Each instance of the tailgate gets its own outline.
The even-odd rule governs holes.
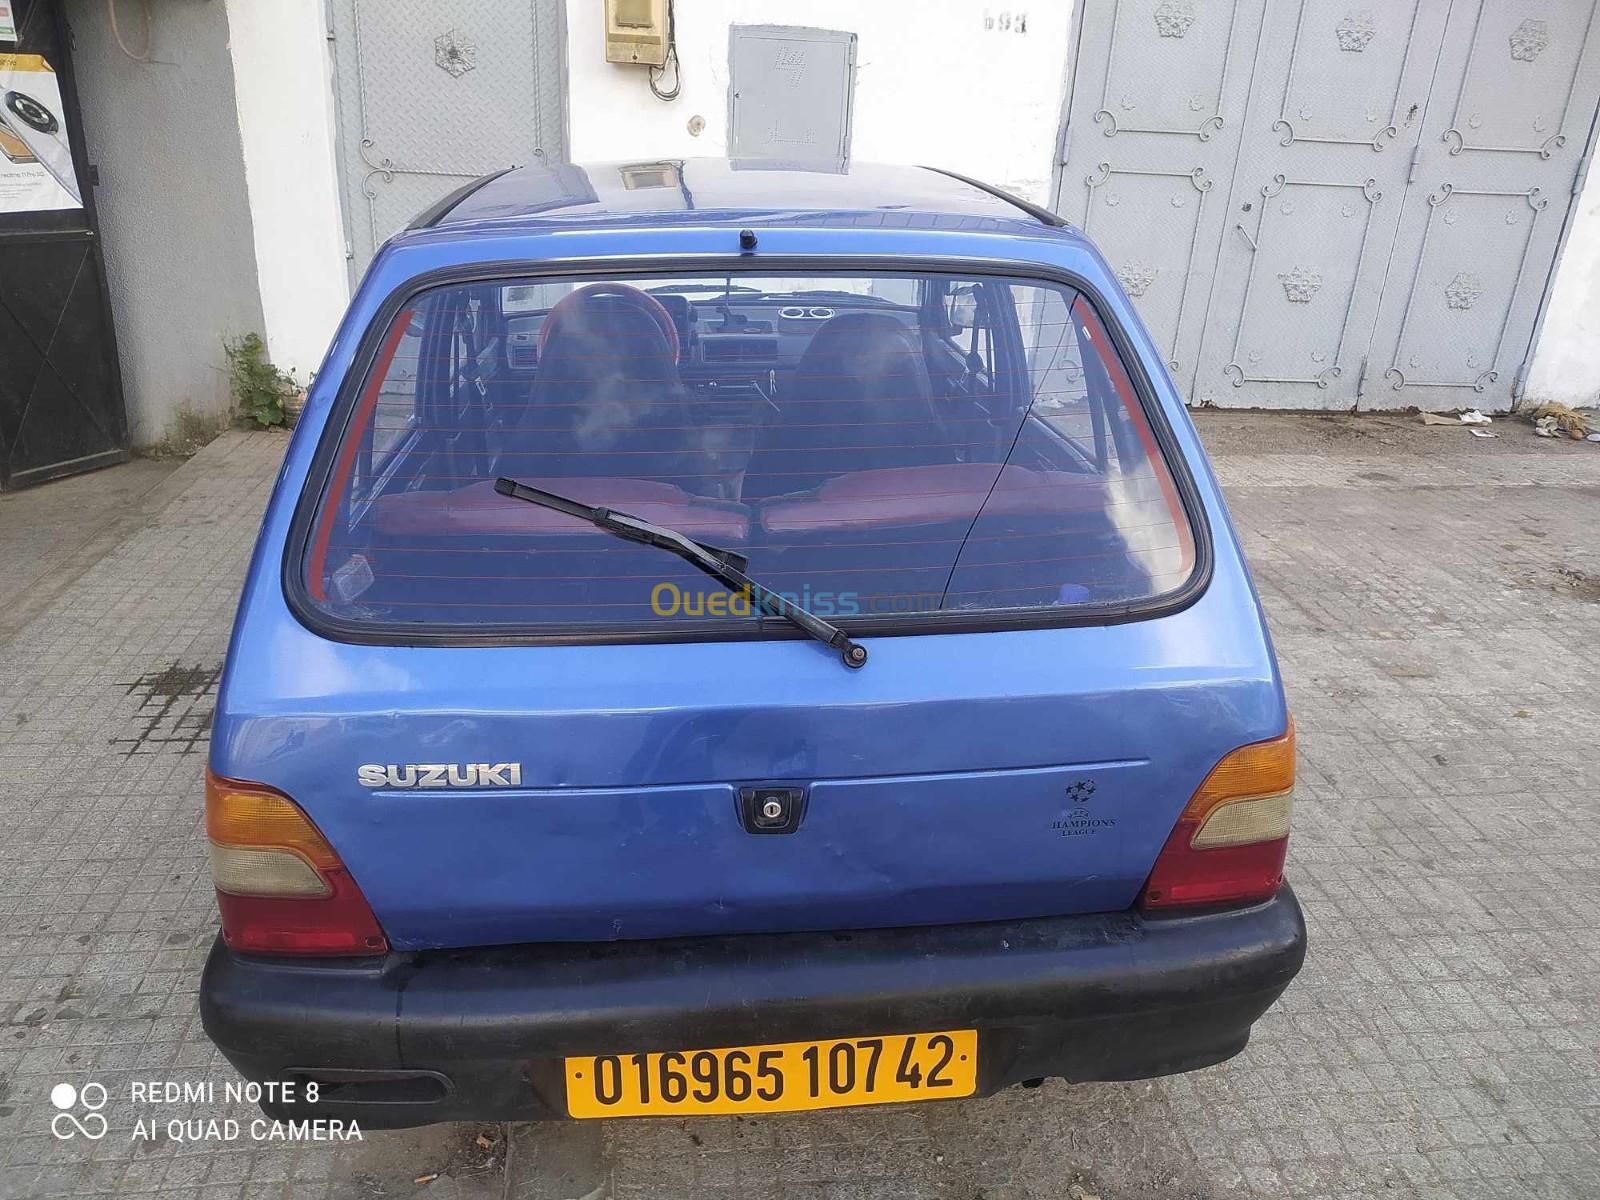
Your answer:
[[[1282,732],[1283,698],[1258,629],[1223,635],[1201,610],[1227,598],[1213,593],[1192,609],[1162,619],[1110,627],[872,639],[872,664],[850,673],[818,645],[794,641],[638,646],[391,649],[316,642],[317,655],[285,655],[269,687],[304,686],[308,696],[274,696],[275,713],[251,714],[237,675],[219,717],[213,769],[281,788],[304,807],[342,856],[396,949],[953,923],[1124,909],[1133,902],[1182,806],[1217,758],[1235,746]],[[740,787],[761,784],[804,790],[805,815],[791,834],[750,833],[739,807]],[[485,775],[491,786],[363,787],[361,766],[456,765],[456,781],[469,781],[472,765],[513,762],[520,771]]]

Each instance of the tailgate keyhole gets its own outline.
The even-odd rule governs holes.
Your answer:
[[[792,833],[798,828],[805,809],[806,793],[804,788],[781,786],[748,786],[740,789],[739,802],[741,820],[747,832],[755,834],[775,834]]]

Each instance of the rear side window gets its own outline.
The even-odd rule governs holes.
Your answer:
[[[822,616],[842,622],[933,614],[1051,613],[1153,602],[1182,588],[1196,568],[1195,536],[1125,365],[1095,309],[1069,287],[1023,279],[900,274],[783,276],[739,274],[602,280],[518,279],[441,287],[415,297],[380,335],[370,374],[352,390],[299,564],[310,607],[344,625],[570,636],[757,630],[768,617],[668,552],[612,538],[577,519],[497,494],[498,476],[652,521],[748,558],[748,574]]]

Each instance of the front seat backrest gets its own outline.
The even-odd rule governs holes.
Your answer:
[[[526,450],[511,465],[529,464],[528,475],[651,478],[680,484],[686,446],[692,439],[675,362],[677,346],[649,306],[662,307],[651,297],[621,284],[575,292],[553,307],[541,332],[541,349],[528,417],[522,424]]]
[[[820,326],[801,357],[792,380],[779,397],[779,416],[763,429],[745,480],[744,496],[771,496],[810,489],[833,477],[856,470],[946,463],[952,460],[933,409],[925,364],[913,333],[900,319],[885,313],[860,312],[835,315]]]

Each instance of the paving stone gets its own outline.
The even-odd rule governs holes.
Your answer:
[[[220,1098],[232,1071],[205,1038],[195,1011],[196,980],[216,927],[199,811],[207,722],[240,579],[285,442],[281,435],[229,433],[172,473],[125,466],[0,503],[8,614],[0,617],[0,1084],[0,1197],[601,1196],[795,1200],[902,1197],[1062,1198],[1073,1183],[1108,1199],[1202,1197],[1600,1197],[1600,983],[1600,454],[1505,438],[1466,446],[1451,430],[1415,433],[1392,419],[1248,418],[1201,415],[1271,623],[1299,728],[1302,762],[1290,871],[1313,939],[1305,970],[1236,1060],[1186,1076],[1126,1085],[1047,1085],[970,1103],[766,1118],[368,1132],[361,1145],[130,1140],[137,1117],[251,1121],[257,1110]],[[104,1085],[109,1133],[99,1140],[53,1138],[49,1090],[61,1081]],[[126,1101],[134,1079],[212,1080],[218,1100],[157,1110]]]

